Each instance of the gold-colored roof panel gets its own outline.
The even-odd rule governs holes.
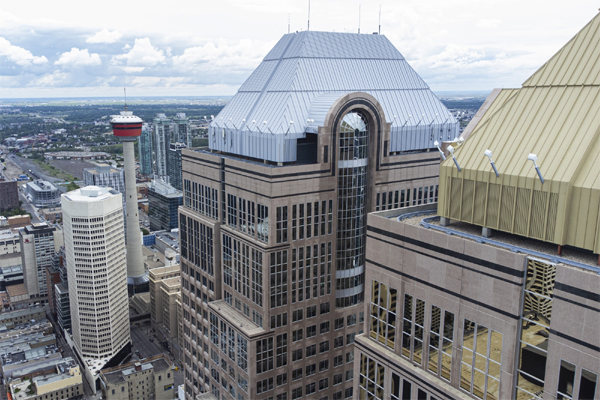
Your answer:
[[[521,89],[504,90],[498,94],[464,143],[453,153],[462,169],[460,173],[449,157],[440,166],[440,193],[438,213],[442,216],[562,245],[570,245],[600,253],[600,211],[600,13],[528,80]],[[531,152],[537,155],[537,162],[544,179],[542,184],[528,156]],[[488,149],[493,152],[492,158],[499,173],[497,178],[489,160],[483,153]]]

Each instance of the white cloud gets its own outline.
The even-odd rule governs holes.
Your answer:
[[[127,65],[127,66],[140,67],[152,67],[164,62],[166,59],[163,50],[160,50],[152,45],[150,39],[146,37],[147,38],[141,38],[135,39],[135,43],[132,49],[128,53],[115,56],[112,59],[113,63],[119,63],[120,60],[125,60]]]
[[[108,29],[103,29],[87,39],[86,38],[86,43],[94,44],[101,43],[109,44],[118,41],[122,37],[122,33],[116,30],[112,31],[106,30]]]
[[[5,56],[11,61],[21,66],[26,67],[32,64],[44,64],[48,62],[47,58],[44,56],[35,56],[29,51],[21,47],[13,45],[10,42],[4,38],[0,37],[0,56]]]
[[[496,19],[481,19],[476,23],[476,27],[489,29],[496,28],[500,25],[501,21],[502,20]]]
[[[137,73],[141,72],[146,68],[144,67],[123,67],[123,70],[127,73]]]
[[[203,46],[198,46],[185,49],[182,55],[178,56],[173,56],[173,65],[178,69],[182,71],[191,71],[199,69],[206,69],[210,70],[219,69],[226,67],[230,69],[229,71],[244,71],[251,70],[256,67],[272,47],[275,42],[263,43],[254,42],[248,39],[245,39],[234,45],[230,45],[225,41],[221,41],[216,45],[210,41]]]
[[[87,49],[80,50],[74,47],[68,52],[64,52],[60,57],[54,64],[56,65],[73,66],[90,66],[101,65],[101,60],[99,54],[95,53],[90,54]]]

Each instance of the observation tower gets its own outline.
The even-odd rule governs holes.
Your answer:
[[[110,122],[112,126],[114,136],[118,138],[123,144],[125,176],[126,218],[126,238],[127,280],[129,297],[136,293],[145,292],[149,291],[148,277],[145,271],[143,263],[142,246],[142,240],[139,225],[135,170],[134,143],[141,134],[143,120],[135,115],[125,107],[125,110],[118,115],[113,116]]]

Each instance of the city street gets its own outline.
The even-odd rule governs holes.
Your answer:
[[[131,325],[132,352],[133,352],[131,361],[136,361],[140,359],[135,353],[138,350],[142,359],[163,353],[167,355],[174,364],[178,367],[178,371],[174,371],[174,383],[176,388],[183,383],[183,372],[181,367],[173,355],[169,354],[169,350],[161,346],[157,339],[151,331],[151,327],[150,322],[145,322],[140,325]],[[152,343],[150,340],[152,338]]]

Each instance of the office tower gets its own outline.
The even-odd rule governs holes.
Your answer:
[[[167,183],[159,179],[155,179],[151,183],[148,189],[148,195],[149,209],[148,214],[151,231],[165,230],[169,231],[178,227],[178,207],[183,204],[183,195],[182,191],[176,189]]]
[[[54,261],[54,266],[59,270],[59,283],[55,284],[54,290],[55,300],[56,320],[63,333],[67,330],[71,328],[71,320],[69,296],[68,285],[68,274],[67,270],[65,249],[64,246],[55,254]]]
[[[142,120],[126,109],[120,115],[112,117],[111,122],[113,129],[113,134],[122,141],[123,146],[125,177],[126,228],[127,246],[127,281],[129,294],[132,295],[139,292],[144,292],[148,291],[148,277],[143,266],[141,233],[139,226],[139,221],[135,170],[134,143],[137,137],[141,135]]]
[[[439,204],[428,212],[424,206],[376,213],[368,217],[367,290],[365,333],[356,339],[355,386],[359,398],[393,399],[418,398],[454,399],[460,398],[538,400],[542,399],[598,399],[600,366],[600,300],[599,233],[596,218],[600,202],[598,151],[600,92],[596,45],[600,39],[599,14],[518,89],[495,90],[477,114],[466,141],[456,141],[440,167]]]
[[[141,175],[148,176],[153,175],[153,159],[152,154],[153,150],[152,141],[152,132],[149,127],[145,122],[142,126],[142,130],[139,143],[138,142],[139,164],[140,168],[139,170]]]
[[[60,191],[55,185],[50,182],[39,179],[28,183],[25,186],[25,192],[28,198],[33,205],[40,208],[45,207],[54,207],[60,205]]]
[[[99,164],[93,168],[88,168],[83,170],[83,180],[85,186],[90,186],[109,187],[120,193],[125,194],[125,181],[124,170],[119,168],[115,168],[110,165],[104,164]]]
[[[169,150],[169,146],[171,142],[171,121],[162,113],[158,113],[156,118],[154,118],[154,134],[153,141],[155,164],[155,174],[161,177],[167,176],[167,161],[168,163],[167,155]]]
[[[19,207],[19,202],[17,182],[15,181],[7,181],[0,178],[0,210],[9,210],[14,208]]]
[[[117,365],[129,351],[130,341],[127,276],[122,207],[122,194],[112,190],[95,186],[89,186],[61,195],[64,220],[65,250],[70,297],[72,336],[76,351],[80,359],[84,360],[86,379],[94,386],[99,370],[108,364]]]
[[[185,113],[177,113],[175,118],[173,118],[172,128],[173,136],[173,140],[177,142],[184,143],[185,147],[192,148],[192,139],[191,135],[190,122]]]
[[[56,228],[45,223],[39,223],[26,226],[19,231],[24,280],[25,285],[31,299],[37,299],[44,304],[47,301],[48,289],[46,278],[46,268],[53,266],[53,257],[63,244],[63,233]]]
[[[212,392],[217,398],[266,399],[326,398],[337,399],[353,397],[354,337],[362,331],[366,234],[366,213],[384,207],[436,202],[440,158],[433,142],[453,138],[457,133],[458,123],[385,36],[314,32],[284,35],[209,127],[209,148],[182,151],[184,204],[180,209],[180,242],[182,273],[183,338],[186,398],[191,398],[199,392]]]
[[[169,181],[170,185],[180,191],[182,190],[182,183],[181,179],[182,173],[181,166],[182,168],[181,159],[181,150],[187,146],[182,143],[171,143],[169,147],[168,157],[167,172],[169,177]]]

